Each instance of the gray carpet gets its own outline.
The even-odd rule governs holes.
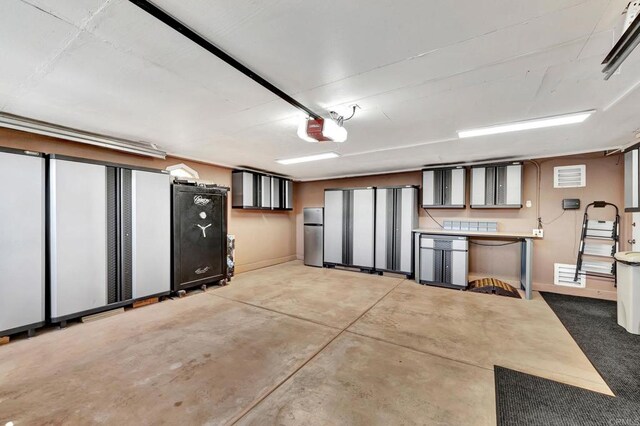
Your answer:
[[[630,334],[617,324],[615,302],[543,293],[545,299],[617,397],[612,397],[497,366],[495,370],[498,425],[640,425],[640,336]]]

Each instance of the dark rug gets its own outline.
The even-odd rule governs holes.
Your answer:
[[[617,324],[615,302],[547,293],[543,293],[544,298],[617,397],[610,397],[605,395],[497,366],[495,368],[497,416],[499,425],[640,425],[640,337],[629,333]]]

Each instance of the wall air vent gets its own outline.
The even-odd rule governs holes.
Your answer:
[[[573,165],[571,166],[564,166],[554,167],[554,188],[565,188],[586,187],[586,165]]]
[[[577,288],[586,288],[586,275],[579,275],[578,281],[574,281],[576,265],[554,263],[554,284],[556,285]]]

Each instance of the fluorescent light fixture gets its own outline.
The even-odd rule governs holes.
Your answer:
[[[458,131],[459,138],[466,138],[504,133],[550,127],[565,125],[583,122],[596,111],[594,110],[588,110],[588,111],[566,114],[529,120],[474,129]]]
[[[279,164],[287,165],[308,162],[336,158],[340,156],[338,153],[332,152],[328,152],[326,153],[318,154],[300,157],[294,158],[276,160]]]
[[[182,163],[170,166],[165,169],[171,174],[169,175],[180,178],[193,179],[199,179],[199,175],[197,171],[190,167]]]
[[[0,127],[8,128],[22,131],[37,134],[88,144],[130,153],[164,159],[166,158],[166,153],[158,148],[153,144],[133,141],[101,135],[32,119],[5,113],[0,113]]]

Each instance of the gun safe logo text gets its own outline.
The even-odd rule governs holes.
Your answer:
[[[199,206],[206,206],[211,200],[211,199],[204,197],[200,195],[196,195],[198,196],[194,196],[194,203]]]

